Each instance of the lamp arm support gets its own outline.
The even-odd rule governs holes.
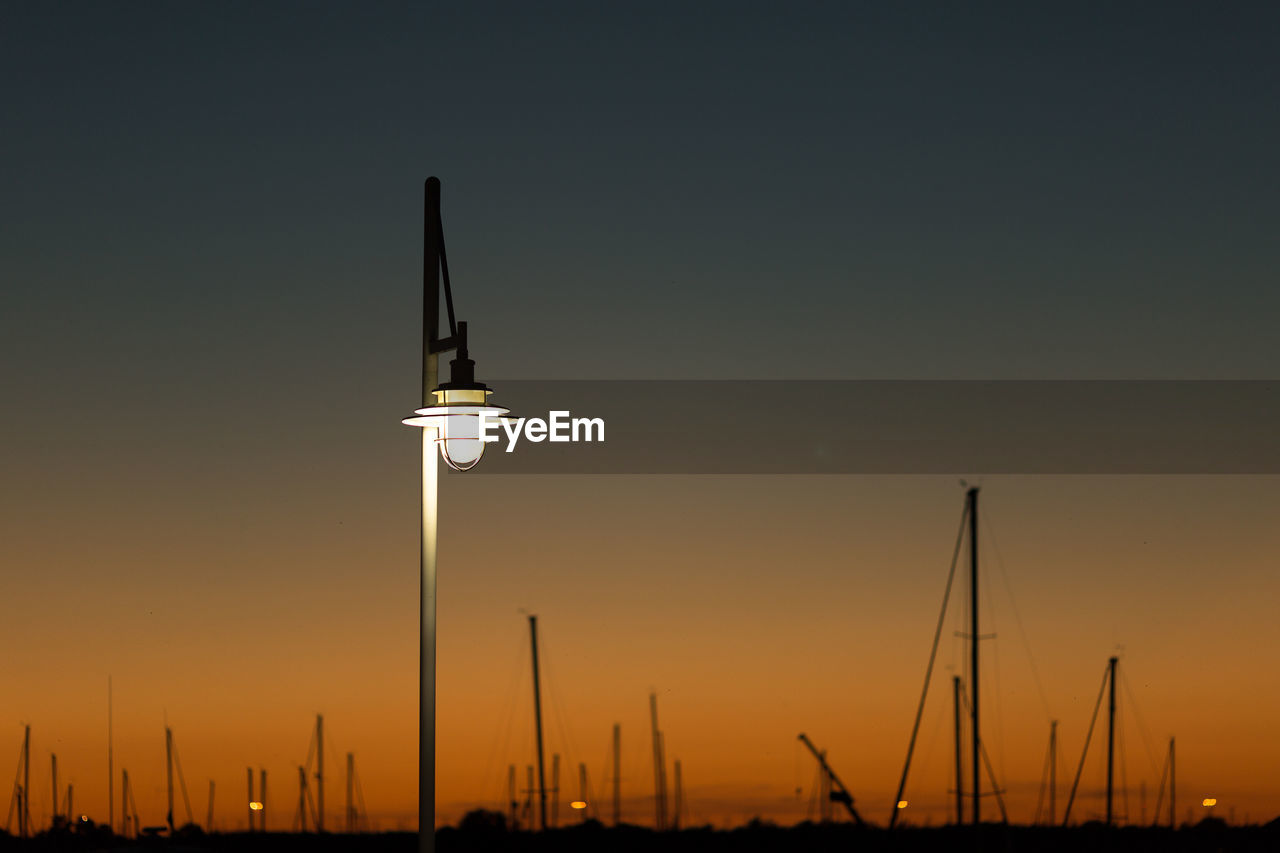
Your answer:
[[[424,203],[424,253],[423,280],[424,302],[424,375],[427,357],[456,349],[458,345],[458,330],[456,321],[446,255],[440,206],[440,180],[430,176],[425,182]],[[449,328],[449,337],[440,337],[440,300],[441,278],[443,283],[446,312]],[[430,402],[430,387],[424,387],[424,405]]]

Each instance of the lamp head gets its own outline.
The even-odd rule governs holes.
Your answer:
[[[493,391],[482,383],[476,381],[474,375],[474,362],[468,355],[465,322],[459,322],[457,355],[450,362],[450,381],[441,384],[430,392],[434,398],[433,405],[416,410],[415,416],[402,420],[405,425],[436,428],[436,441],[443,459],[450,467],[460,471],[468,470],[476,465],[483,454],[485,443],[480,435],[480,424],[482,417],[497,418],[508,413],[508,409],[488,405],[488,398]]]

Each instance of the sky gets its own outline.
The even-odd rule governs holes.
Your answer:
[[[6,4],[0,14],[0,265],[0,403],[4,426],[0,528],[7,593],[0,615],[0,722],[16,760],[23,724],[32,725],[33,814],[49,814],[48,754],[88,815],[106,813],[106,682],[113,677],[116,768],[128,767],[145,824],[163,818],[163,725],[173,726],[198,821],[214,778],[219,827],[241,825],[245,766],[270,771],[269,825],[288,828],[314,714],[324,713],[333,757],[353,751],[371,819],[383,829],[416,825],[417,437],[398,423],[419,393],[423,178],[439,175],[455,300],[484,382],[544,379],[1272,379],[1280,365],[1274,339],[1280,73],[1273,58],[1280,14],[1259,4],[968,5],[772,4],[167,4]],[[439,819],[505,800],[505,767],[529,763],[531,718],[525,612],[541,617],[554,750],[602,784],[611,725],[623,724],[626,816],[650,819],[647,696],[656,690],[670,757],[681,759],[692,820],[803,819],[815,768],[795,739],[804,730],[827,754],[868,817],[884,820],[898,778],[963,499],[960,477],[979,483],[997,551],[985,550],[993,652],[982,705],[1014,820],[1033,814],[1050,719],[1059,719],[1065,777],[1075,767],[1106,658],[1119,652],[1134,711],[1125,720],[1128,781],[1154,799],[1165,738],[1178,736],[1179,809],[1212,795],[1238,819],[1278,815],[1275,656],[1275,477],[1019,477],[957,471],[954,476],[444,476],[440,497]],[[942,822],[948,807],[947,669],[963,660],[949,624],[908,793],[910,820]],[[1099,814],[1097,752],[1082,774],[1083,812]],[[329,822],[341,814],[341,763],[330,757]]]

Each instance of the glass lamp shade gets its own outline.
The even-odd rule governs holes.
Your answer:
[[[489,390],[469,389],[436,390],[432,392],[437,397],[437,405],[418,409],[413,417],[403,419],[402,423],[411,426],[435,429],[437,445],[443,460],[452,468],[464,472],[475,466],[483,455],[485,443],[480,437],[480,423],[482,417],[498,420],[510,412],[505,408],[485,405]]]

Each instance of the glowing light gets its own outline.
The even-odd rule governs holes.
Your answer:
[[[904,800],[899,800],[897,804],[897,809],[905,809],[908,805],[908,801]]]
[[[249,803],[249,809],[256,811],[264,809],[263,803],[255,801]]]
[[[1203,807],[1211,807],[1216,806],[1217,802],[1216,798],[1205,798],[1202,802]]]
[[[587,803],[583,801],[574,801],[570,803],[570,804],[573,809],[581,810],[587,808]]]
[[[481,416],[495,421],[510,412],[506,408],[483,405],[482,395],[479,406],[442,397],[447,392],[435,391],[436,395],[443,398],[441,404],[416,410],[415,415],[401,420],[405,425],[426,428],[434,428],[436,441],[442,458],[448,465],[456,470],[464,471],[473,467],[484,453],[485,443],[479,437]],[[456,396],[459,392],[448,392]]]

